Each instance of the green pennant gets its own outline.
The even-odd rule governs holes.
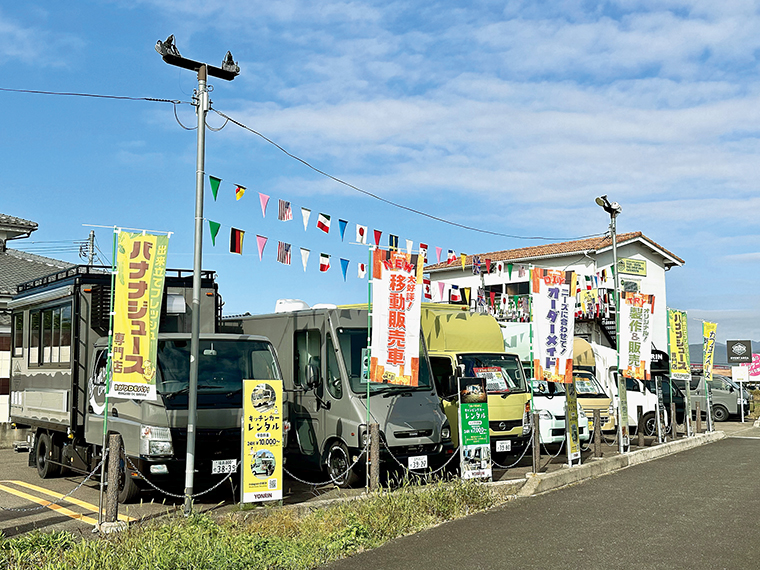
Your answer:
[[[512,263],[508,263],[507,266],[509,278],[511,281],[511,277],[513,268],[513,264]]]
[[[219,187],[221,180],[221,179],[214,177],[209,175],[209,181],[214,199],[216,202]]]
[[[215,239],[220,229],[221,225],[222,224],[209,220],[208,222],[212,241],[212,245],[215,246]]]

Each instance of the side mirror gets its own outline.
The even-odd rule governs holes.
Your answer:
[[[456,366],[456,376],[457,378],[462,377],[464,377],[465,373],[465,366],[464,364],[460,364]]]
[[[320,372],[318,366],[315,364],[308,364],[306,370],[306,381],[308,389],[314,389],[319,386],[320,382]]]

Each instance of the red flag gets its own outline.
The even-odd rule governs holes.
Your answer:
[[[429,278],[423,278],[423,299],[426,300],[432,300],[431,286],[431,282]]]
[[[380,240],[382,233],[382,231],[378,230],[374,230],[374,234],[375,242],[376,246],[379,246]]]

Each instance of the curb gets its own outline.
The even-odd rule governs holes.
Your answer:
[[[528,474],[522,483],[518,480],[488,483],[491,486],[500,487],[510,485],[516,497],[528,497],[564,487],[583,481],[611,473],[622,469],[720,440],[726,437],[724,432],[716,431],[697,435],[692,437],[670,442],[620,455],[591,461],[582,465],[551,473]]]

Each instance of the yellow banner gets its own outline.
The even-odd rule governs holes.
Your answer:
[[[708,382],[712,381],[714,357],[714,352],[716,340],[716,334],[717,324],[705,321],[703,324],[703,371],[704,379]]]
[[[687,316],[686,312],[672,309],[668,309],[668,330],[669,352],[670,372],[671,378],[686,380],[691,380],[691,375],[687,322]]]
[[[618,261],[618,272],[622,274],[627,274],[641,276],[647,276],[647,269],[646,260],[640,260],[628,258],[620,258]]]
[[[281,500],[283,492],[283,393],[281,380],[258,380],[244,379],[243,384],[243,413],[244,417],[242,438],[243,444],[243,453],[241,469],[242,475],[242,502],[255,502]]]
[[[119,232],[114,295],[114,319],[112,349],[112,378],[109,396],[156,400],[156,388],[155,384],[157,340],[163,295],[168,243],[168,236],[125,232]]]

